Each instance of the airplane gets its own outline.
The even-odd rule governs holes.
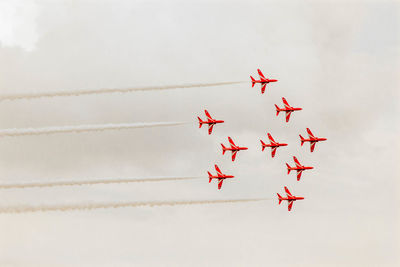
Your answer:
[[[255,83],[260,83],[261,85],[261,93],[264,94],[265,90],[267,84],[271,82],[276,82],[279,80],[273,79],[269,79],[264,76],[260,69],[257,69],[259,76],[260,76],[260,80],[256,80],[251,76],[250,76],[252,83],[252,87],[254,87]]]
[[[289,122],[290,116],[292,112],[302,110],[302,108],[296,108],[289,105],[287,101],[283,96],[282,99],[282,100],[284,104],[285,108],[279,108],[275,103],[276,111],[276,116],[278,116],[280,111],[282,111],[286,112],[286,122]]]
[[[310,151],[313,152],[315,147],[316,143],[320,141],[325,141],[328,139],[326,138],[322,138],[316,137],[314,136],[309,128],[305,129],[307,130],[309,137],[309,139],[305,139],[300,135],[299,134],[301,142],[301,147],[304,143],[305,142],[310,142]]]
[[[302,200],[305,198],[303,197],[297,197],[291,194],[287,187],[285,185],[284,189],[287,195],[287,197],[283,197],[277,193],[279,202],[280,205],[283,199],[284,200],[288,201],[288,211],[291,211],[293,204],[294,201],[298,200]]]
[[[242,147],[235,145],[235,144],[231,138],[232,137],[228,137],[228,140],[231,146],[232,147],[226,147],[222,144],[221,143],[222,149],[222,154],[224,155],[225,152],[229,150],[232,152],[232,161],[234,161],[236,157],[237,152],[241,150],[245,150],[249,149],[246,147]]]
[[[218,175],[214,176],[209,172],[207,172],[209,176],[209,183],[211,183],[212,179],[218,179],[218,189],[220,190],[222,186],[223,180],[229,178],[234,178],[234,176],[232,175],[227,175],[222,173],[217,165],[215,163],[215,169]]]
[[[207,120],[205,121],[201,121],[203,120],[199,117],[197,117],[199,121],[199,128],[201,128],[203,124],[208,124],[208,130],[209,136],[212,132],[214,124],[223,123],[225,122],[222,120],[217,120],[213,119],[207,110],[205,110],[205,113],[207,117]]]
[[[262,147],[262,151],[264,151],[265,147],[271,147],[271,153],[272,157],[274,157],[276,152],[277,148],[281,146],[287,146],[287,144],[285,143],[280,143],[276,142],[270,134],[271,133],[267,133],[268,137],[270,141],[270,144],[266,144],[262,141],[264,140],[260,140]]]
[[[296,167],[292,167],[287,163],[286,162],[288,173],[289,174],[291,170],[293,170],[297,171],[297,181],[299,181],[301,177],[302,172],[305,170],[313,169],[313,167],[304,166],[299,163],[298,159],[294,156],[293,157],[294,161],[296,165]]]

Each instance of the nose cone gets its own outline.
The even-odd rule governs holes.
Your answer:
[[[287,146],[289,144],[283,143],[282,142],[281,146]]]
[[[299,200],[304,200],[304,197],[298,197]]]
[[[326,138],[321,138],[321,141],[326,141],[328,139]]]
[[[248,150],[248,148],[246,147],[244,147],[243,150]]]

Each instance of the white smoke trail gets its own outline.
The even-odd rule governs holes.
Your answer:
[[[84,95],[96,94],[115,93],[124,93],[138,91],[163,90],[177,89],[188,88],[209,87],[214,86],[219,86],[235,84],[244,83],[244,81],[238,81],[234,82],[228,82],[208,83],[188,84],[161,86],[136,87],[132,88],[109,88],[85,90],[66,91],[52,92],[36,93],[32,93],[9,95],[0,95],[0,101],[3,100],[31,99],[47,97],[77,96]]]
[[[270,200],[267,198],[259,198],[255,199],[248,199],[214,200],[205,200],[183,201],[169,201],[147,202],[136,202],[114,203],[94,203],[70,205],[38,206],[26,206],[4,207],[0,207],[0,214],[9,213],[18,213],[37,212],[58,211],[67,212],[65,211],[82,210],[104,209],[111,208],[138,207],[145,206],[153,207],[160,206],[192,205],[208,204],[229,203],[252,202]]]
[[[156,177],[158,178],[153,178],[131,179],[106,179],[90,180],[68,181],[45,182],[39,183],[40,182],[34,183],[35,182],[29,183],[3,184],[0,184],[0,189],[17,189],[43,187],[69,186],[77,186],[86,185],[103,184],[126,183],[149,182],[175,181],[186,180],[200,179],[205,177]]]
[[[0,130],[0,137],[11,136],[39,135],[47,134],[66,133],[71,133],[90,132],[94,131],[117,130],[127,129],[142,128],[157,127],[170,126],[174,126],[186,124],[186,122],[152,122],[150,123],[132,123],[110,124],[88,125],[68,126],[54,127],[32,128],[8,129]]]

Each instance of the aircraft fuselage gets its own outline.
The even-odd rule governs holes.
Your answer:
[[[328,139],[326,138],[316,138],[314,139],[303,139],[304,142],[314,142],[325,141]]]

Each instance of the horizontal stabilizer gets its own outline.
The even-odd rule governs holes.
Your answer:
[[[291,168],[289,164],[287,163],[286,162],[287,170],[288,170],[288,174],[290,174]]]
[[[299,135],[301,142],[301,146],[304,144],[305,140],[301,135]]]
[[[204,123],[201,119],[200,117],[197,117],[199,121],[199,128],[201,128],[203,123]]]
[[[250,76],[252,82],[252,86],[253,88],[256,82],[256,80],[251,76]]]
[[[211,182],[213,178],[212,179],[212,174],[209,172],[207,172],[209,176],[209,183],[211,183]]]
[[[262,151],[264,151],[264,150],[266,146],[266,145],[261,139],[260,141],[262,145]]]
[[[222,149],[222,153],[224,156],[226,149],[226,147],[222,144],[221,143]]]
[[[278,192],[277,194],[279,202],[278,204],[281,204],[282,200],[282,196],[281,195],[280,196]]]
[[[279,107],[275,104],[276,110],[276,116],[278,116],[280,111],[281,111]]]

